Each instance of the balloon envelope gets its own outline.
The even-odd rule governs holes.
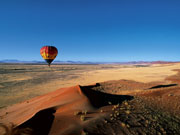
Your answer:
[[[56,47],[52,46],[44,46],[40,49],[40,53],[43,58],[44,60],[45,58],[45,60],[48,64],[50,67],[51,62],[55,59],[58,53],[58,51]]]

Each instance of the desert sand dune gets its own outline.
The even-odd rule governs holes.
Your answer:
[[[132,96],[120,95],[113,95],[91,90],[91,87],[95,87],[96,85],[91,86],[85,86],[87,87],[76,86],[68,88],[63,88],[56,91],[24,102],[7,108],[1,110],[0,114],[2,123],[7,124],[12,123],[20,128],[24,128],[29,127],[35,130],[32,134],[41,134],[45,135],[50,131],[50,135],[62,134],[66,132],[70,132],[75,133],[74,129],[77,130],[77,135],[81,133],[83,128],[83,124],[80,120],[74,113],[78,112],[82,112],[84,111],[89,113],[93,113],[95,111],[99,108],[105,106],[110,102],[113,104],[117,104],[123,101],[132,99]],[[99,117],[98,113],[94,113]],[[95,114],[94,116],[91,118],[95,118]]]

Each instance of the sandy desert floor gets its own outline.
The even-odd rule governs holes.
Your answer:
[[[104,82],[104,81],[125,79],[128,80],[133,80],[141,82],[161,82],[165,83],[164,79],[169,76],[176,74],[176,72],[172,69],[180,69],[180,64],[146,65],[53,65],[50,69],[47,65],[7,65],[1,64],[0,67],[0,107],[2,107],[20,102],[55,90],[61,88],[68,87],[76,85],[87,85],[99,82]]]
[[[44,94],[17,104],[0,109],[0,133],[4,133],[7,132],[8,134],[17,135],[25,134],[30,135],[94,135],[167,135],[180,135],[180,70],[179,68],[180,64],[163,64],[161,65],[150,65],[146,66],[132,65],[125,66],[119,65],[96,65],[86,65],[82,68],[79,64],[76,68],[80,68],[72,75],[79,74],[76,78],[69,78],[65,81],[73,82],[68,85],[74,85],[73,79],[74,79],[78,82],[75,86],[64,88],[60,88],[55,91]],[[95,82],[95,84],[87,86],[81,86],[77,84],[86,85],[86,83],[91,84]],[[57,82],[53,78],[51,84]],[[57,74],[57,69],[52,72]],[[40,69],[37,73],[41,74]],[[68,65],[70,69],[72,65]],[[43,86],[43,89],[48,88]],[[90,68],[87,66],[93,66]],[[47,87],[48,83],[45,83]]]

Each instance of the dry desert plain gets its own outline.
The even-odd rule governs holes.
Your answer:
[[[180,134],[180,63],[170,63],[168,64],[129,65],[75,65],[52,65],[51,69],[44,65],[6,65],[4,64],[0,65],[0,105],[2,109],[0,109],[0,120],[1,126],[0,131],[3,135],[6,132],[13,135],[23,134],[44,135],[98,135],[157,135],[165,134],[176,135]]]

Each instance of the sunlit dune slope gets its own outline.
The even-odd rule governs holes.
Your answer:
[[[0,115],[2,116],[1,118],[1,122],[12,122],[16,125],[19,125],[25,121],[33,116],[33,115],[41,110],[49,108],[53,108],[59,112],[62,112],[68,109],[70,112],[70,110],[79,109],[91,109],[93,108],[89,102],[87,98],[82,92],[79,86],[73,86],[75,87],[66,88],[62,88],[53,92],[40,96],[16,105],[1,110]],[[59,110],[57,109],[62,108]]]
[[[37,97],[19,104],[14,105],[10,107],[5,108],[0,110],[0,118],[2,123],[7,125],[12,122],[16,126],[23,127],[27,125],[31,125],[31,123],[39,123],[38,127],[43,124],[42,128],[47,127],[48,131],[43,129],[44,134],[50,131],[50,134],[57,134],[65,132],[76,132],[73,130],[77,130],[78,135],[81,131],[82,125],[81,118],[77,117],[74,113],[83,112],[92,112],[92,117],[94,119],[99,118],[105,114],[100,115],[97,113],[93,113],[95,111],[100,107],[108,105],[109,102],[116,104],[123,101],[127,99],[127,100],[132,98],[131,96],[119,95],[113,95],[89,89],[91,86],[83,86],[85,87],[77,86],[67,88],[62,88],[53,92],[47,94],[42,96]],[[97,84],[92,86],[93,87],[99,84]],[[43,123],[47,123],[44,126]]]

